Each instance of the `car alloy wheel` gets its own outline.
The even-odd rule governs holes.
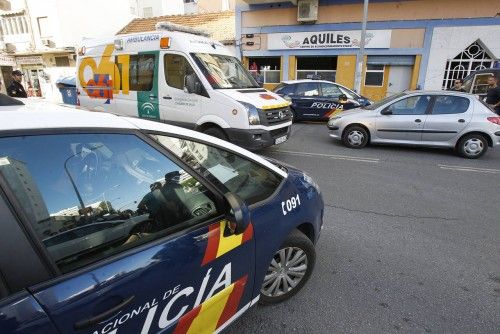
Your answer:
[[[464,146],[464,150],[466,154],[473,156],[480,154],[484,149],[484,146],[483,142],[479,139],[476,138],[472,138],[465,141]]]
[[[262,286],[261,291],[265,296],[274,297],[282,295],[287,293],[297,286],[305,275],[308,268],[308,262],[306,253],[302,249],[295,247],[287,247],[279,250],[273,258],[268,269]]]
[[[360,131],[354,130],[352,131],[350,131],[347,137],[349,142],[352,146],[361,146],[364,140],[364,135]]]
[[[360,149],[367,145],[369,139],[369,135],[366,129],[360,126],[356,125],[352,125],[345,129],[342,136],[342,140],[345,146],[356,149]]]
[[[457,145],[457,150],[460,155],[465,158],[472,159],[476,159],[482,156],[487,151],[488,147],[488,143],[485,137],[481,134],[477,134],[473,133],[465,136],[461,138]]]
[[[301,289],[310,277],[314,267],[316,255],[313,243],[306,235],[298,230],[293,230],[284,241],[281,246],[272,257],[261,287],[259,304],[274,304],[285,300],[291,297]]]

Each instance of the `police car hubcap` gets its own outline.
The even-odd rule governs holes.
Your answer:
[[[467,140],[464,145],[464,150],[467,154],[472,155],[476,155],[482,152],[483,148],[484,149],[482,141],[476,138],[472,138],[468,140]]]
[[[364,137],[364,136],[361,132],[357,131],[353,131],[349,133],[348,138],[350,144],[353,145],[361,145],[363,141]]]
[[[268,269],[261,289],[261,293],[270,297],[280,296],[294,289],[302,279],[306,273],[308,264],[307,260],[307,256],[305,252],[299,248],[293,247],[288,247],[279,250],[274,256]]]

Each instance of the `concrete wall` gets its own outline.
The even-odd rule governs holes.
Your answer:
[[[461,18],[486,17],[494,17],[499,10],[498,1],[486,0],[477,0],[473,1],[465,0],[415,0],[411,1],[397,1],[369,3],[369,21],[390,21],[407,20]],[[297,7],[290,7],[288,8],[277,8],[251,11],[242,13],[242,27],[253,27],[275,25],[297,25]],[[319,7],[317,24],[328,23],[337,23],[360,22],[363,12],[363,4],[361,3],[351,4],[323,5]],[[494,5],[495,1],[497,3],[496,10]]]
[[[494,58],[500,59],[500,25],[492,26],[451,27],[439,27],[434,29],[432,39],[424,86],[425,89],[441,89],[447,60],[453,58],[478,39],[488,48]]]

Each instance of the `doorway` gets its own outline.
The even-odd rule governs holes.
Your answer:
[[[410,87],[413,68],[412,66],[398,65],[391,65],[389,69],[389,76],[388,85],[387,89],[386,96],[390,96],[401,92],[409,89]]]
[[[42,97],[43,93],[41,88],[41,84],[44,77],[43,67],[23,67],[24,79],[24,85],[29,96],[38,97]]]

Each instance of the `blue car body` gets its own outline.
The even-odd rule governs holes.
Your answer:
[[[2,222],[0,226],[0,248],[4,255],[0,257],[1,278],[0,283],[0,334],[62,333],[116,334],[129,333],[207,333],[221,330],[257,301],[265,274],[276,251],[291,232],[297,229],[305,234],[314,244],[318,240],[322,226],[323,212],[323,200],[319,189],[307,175],[291,167],[280,167],[286,169],[286,176],[271,196],[247,207],[251,215],[251,223],[241,235],[226,234],[229,222],[224,216],[215,217],[205,224],[193,226],[65,273],[56,270],[41,242],[36,240],[32,229],[27,228],[27,214],[0,172],[0,215]],[[285,204],[288,198],[298,198],[301,204],[288,211]],[[138,136],[149,137],[149,133],[124,130]],[[23,136],[34,134],[29,131],[20,131],[13,136]],[[0,132],[0,151],[2,137],[9,138],[14,134]],[[12,257],[11,264],[5,257],[5,253]],[[30,261],[16,258],[16,254]]]
[[[334,114],[347,110],[371,104],[370,100],[341,85],[332,82],[321,80],[295,80],[291,81],[284,81],[274,89],[274,92],[292,102],[290,106],[294,115],[294,121],[306,120],[317,121],[326,121]]]

